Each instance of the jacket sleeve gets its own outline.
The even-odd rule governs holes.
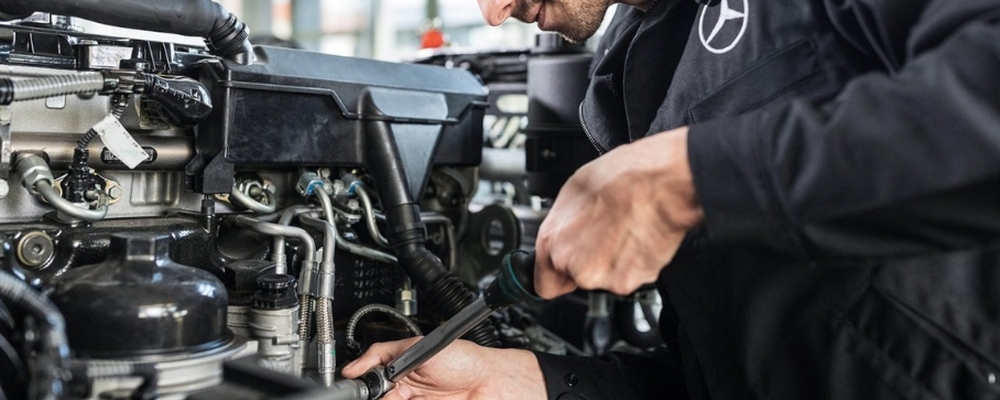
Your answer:
[[[816,105],[806,100],[690,127],[689,152],[697,193],[705,211],[707,227],[715,242],[763,248],[802,258],[889,257],[994,244],[1000,239],[1000,0],[927,1],[827,0],[828,6],[854,18],[848,40],[869,45],[865,51],[881,60],[886,71],[864,74],[853,79],[835,99]]]
[[[655,352],[644,354],[611,353],[603,357],[561,356],[543,353],[535,353],[544,376],[549,400],[655,399],[680,400],[687,399],[685,383],[678,357],[665,349],[660,349]]]

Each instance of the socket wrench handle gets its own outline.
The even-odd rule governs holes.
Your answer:
[[[360,381],[349,386],[355,395],[366,394],[368,399],[378,399],[393,388],[398,380],[421,365],[471,329],[487,318],[492,312],[517,303],[540,301],[534,289],[534,273],[535,253],[521,250],[517,250],[505,256],[498,276],[486,290],[485,295],[462,310],[405,351],[397,358],[384,367],[376,367],[365,374]],[[366,390],[358,390],[362,384]]]

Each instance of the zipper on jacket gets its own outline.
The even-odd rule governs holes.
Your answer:
[[[593,136],[586,124],[583,115],[583,104],[582,100],[578,107],[578,115],[581,126],[586,136],[592,145],[600,155],[604,155],[608,150],[604,149],[596,140]]]

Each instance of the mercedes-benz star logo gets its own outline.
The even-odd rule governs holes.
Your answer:
[[[704,47],[709,51],[716,54],[723,54],[728,52],[734,48],[741,40],[745,32],[747,25],[749,11],[748,0],[742,0],[743,6],[741,11],[733,9],[729,5],[729,0],[722,0],[719,6],[719,16],[707,37],[705,34],[706,29],[705,18],[706,13],[710,9],[714,10],[717,7],[702,6],[701,14],[699,20],[699,37]],[[740,27],[738,32],[734,37],[731,33],[727,28],[727,34],[717,37],[723,30],[727,23],[735,20],[740,20]],[[732,38],[725,41],[726,37]],[[724,46],[717,46],[721,43]]]

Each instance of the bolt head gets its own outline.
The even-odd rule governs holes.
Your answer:
[[[115,185],[108,188],[108,194],[111,199],[113,199],[117,200],[121,198],[123,194],[123,189],[119,186]]]

